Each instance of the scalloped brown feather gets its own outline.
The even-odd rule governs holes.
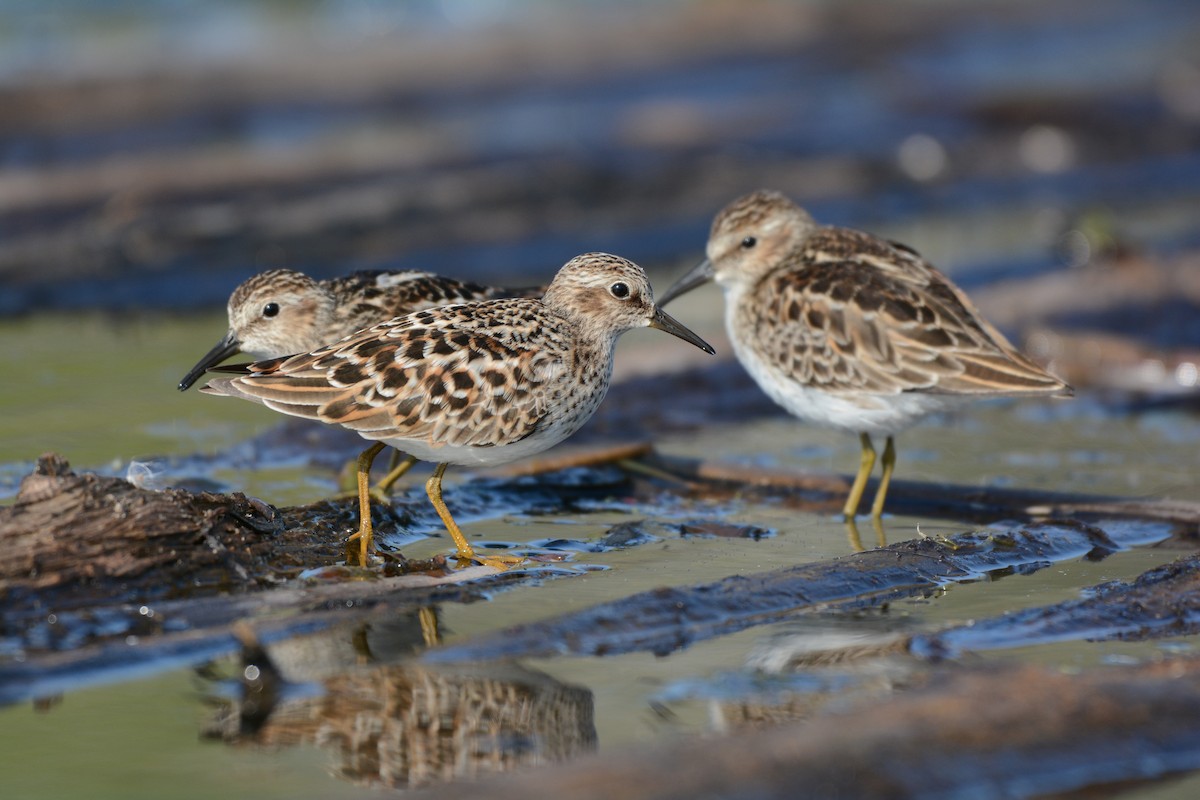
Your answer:
[[[888,394],[913,391],[952,395],[1071,394],[1070,387],[1018,352],[999,331],[985,321],[968,298],[941,273],[908,248],[900,248],[866,233],[826,226],[809,235],[802,249],[795,251],[759,280],[737,309],[738,326],[754,332],[753,345],[789,379],[830,392]]]

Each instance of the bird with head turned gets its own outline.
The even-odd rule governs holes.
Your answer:
[[[541,298],[514,298],[464,303],[423,310],[378,324],[311,352],[226,369],[235,375],[214,379],[201,391],[249,400],[286,414],[347,428],[376,443],[359,458],[360,562],[365,564],[373,535],[366,481],[372,459],[386,443],[437,466],[425,489],[456,545],[458,557],[503,567],[505,556],[476,556],[442,500],[441,479],[448,465],[494,466],[541,452],[571,435],[595,412],[609,387],[616,339],[626,331],[647,327],[659,328],[712,354],[712,347],[660,309],[643,270],[625,258],[589,252],[564,264]]]

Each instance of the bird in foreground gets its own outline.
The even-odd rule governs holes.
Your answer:
[[[1071,396],[1071,387],[1017,351],[1000,332],[986,321],[963,292],[912,249],[856,230],[818,225],[808,213],[779,192],[760,190],[734,201],[714,217],[705,259],[668,289],[660,300],[661,305],[706,282],[715,281],[725,293],[725,324],[738,360],[769,397],[792,414],[810,422],[860,434],[861,463],[842,512],[852,522],[877,456],[870,437],[886,437],[880,482],[870,511],[873,518],[881,516],[895,461],[894,435],[933,411],[951,408],[970,398],[1035,395]]]
[[[545,287],[517,288],[495,287],[457,280],[422,271],[362,271],[326,280],[317,280],[294,270],[275,269],[258,273],[240,284],[232,293],[227,304],[229,327],[225,336],[183,377],[178,386],[180,392],[189,389],[207,370],[241,351],[257,361],[310,352],[375,324],[416,311],[449,304],[510,297],[537,297]],[[384,493],[416,462],[411,456],[396,462],[378,487]]]
[[[618,256],[591,252],[565,263],[541,298],[515,298],[475,302],[422,310],[378,324],[313,352],[220,369],[240,374],[211,380],[201,392],[243,398],[290,415],[309,418],[350,429],[375,442],[358,460],[360,564],[365,566],[373,535],[367,479],[372,459],[387,444],[437,465],[426,485],[427,494],[457,546],[457,556],[500,568],[520,559],[476,556],[442,500],[441,479],[448,465],[485,466],[502,464],[546,450],[572,434],[591,417],[609,388],[616,338],[628,330],[650,326],[670,333],[712,354],[712,347],[657,307],[643,269]]]

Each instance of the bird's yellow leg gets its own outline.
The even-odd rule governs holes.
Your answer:
[[[888,436],[882,458],[882,473],[872,506],[871,514],[873,518],[878,519],[882,513],[886,496],[895,465],[895,452],[893,436]]]
[[[483,565],[505,570],[525,560],[518,556],[480,556],[476,554],[450,513],[442,498],[441,480],[448,464],[442,463],[437,465],[432,475],[426,482],[427,495],[455,543],[457,550],[457,558],[464,560],[472,560]]]
[[[360,513],[360,523],[359,530],[349,538],[352,541],[357,538],[360,542],[359,565],[365,568],[373,537],[370,507],[369,478],[371,466],[375,458],[387,445],[383,442],[377,442],[360,454],[357,460],[357,485]]]
[[[426,483],[427,494],[436,511],[453,539],[457,549],[457,556],[461,559],[473,559],[475,555],[473,549],[455,522],[442,498],[441,480],[448,464],[442,463],[437,465],[433,473]]]
[[[398,451],[394,451],[389,467],[389,473],[375,485],[373,491],[382,495],[388,495],[396,482],[411,469],[417,460],[414,456],[402,454]]]
[[[862,432],[860,439],[862,450],[859,470],[853,483],[843,511],[845,519],[850,519],[854,518],[876,459],[876,454],[868,434]]]

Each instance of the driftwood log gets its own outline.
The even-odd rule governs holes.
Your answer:
[[[782,619],[799,612],[879,606],[900,598],[930,594],[946,583],[976,579],[985,574],[1034,569],[1056,561],[1087,556],[1102,557],[1125,547],[1161,541],[1170,535],[1170,526],[1157,522],[1139,526],[1091,524],[1069,520],[957,535],[943,540],[922,539],[906,541],[828,561],[807,563],[749,575],[735,575],[708,584],[658,589],[635,594],[567,614],[490,633],[429,652],[424,658],[433,663],[465,662],[488,659],[554,656],[559,654],[604,655],[644,650],[663,655],[706,639]]]
[[[242,494],[195,493],[181,489],[148,490],[117,477],[75,473],[61,456],[50,454],[40,457],[33,472],[23,480],[15,504],[0,509],[0,597],[37,597],[40,603],[72,604],[203,596],[272,587],[308,569],[336,564],[345,557],[345,537],[357,527],[357,503],[349,498],[281,509]],[[384,570],[372,576],[445,569],[444,559],[405,562],[393,556]],[[412,510],[403,504],[374,504],[372,511],[377,524],[411,521]]]
[[[954,658],[964,652],[1027,646],[1071,639],[1111,640],[1137,640],[1190,635],[1200,632],[1200,554],[1193,553],[1142,574],[1134,582],[1115,581],[1088,588],[1079,598],[1050,606],[1024,609],[927,634],[920,634],[909,640],[908,649],[925,658]]]
[[[193,493],[182,490],[148,491],[120,478],[74,473],[62,457],[50,453],[39,458],[35,470],[23,480],[15,504],[0,509],[0,594],[84,590],[91,584],[110,582],[128,588],[138,587],[151,595],[178,592],[181,587],[230,586],[248,583],[262,571],[262,560],[276,548],[275,538],[283,528],[282,516],[271,506],[240,494]]]

